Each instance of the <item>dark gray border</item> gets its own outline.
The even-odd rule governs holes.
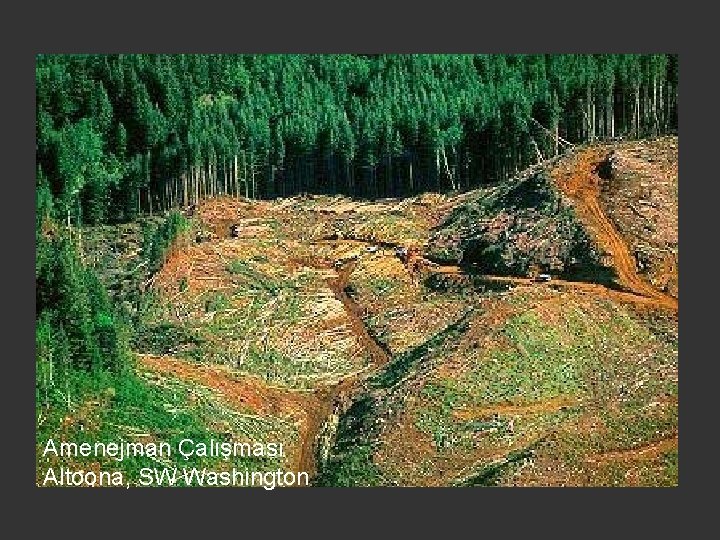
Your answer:
[[[708,147],[717,136],[701,131],[712,129],[707,115],[712,85],[706,79],[716,64],[693,50],[693,36],[704,37],[697,49],[710,49],[714,35],[709,14],[678,7],[642,6],[625,2],[585,4],[574,2],[536,3],[526,8],[515,2],[464,7],[446,1],[419,8],[419,1],[402,7],[387,1],[378,4],[295,3],[283,8],[276,4],[215,6],[208,3],[162,6],[147,1],[139,4],[57,3],[45,8],[34,3],[6,8],[5,22],[17,34],[4,44],[6,55],[2,102],[6,107],[3,134],[12,168],[3,168],[6,189],[18,190],[5,198],[6,240],[16,244],[5,249],[6,293],[4,305],[12,322],[12,353],[6,353],[6,367],[24,366],[17,383],[14,371],[6,371],[4,391],[11,399],[5,417],[15,425],[5,429],[5,445],[16,455],[4,458],[4,473],[18,475],[12,493],[33,496],[26,501],[41,524],[47,523],[54,532],[89,530],[101,534],[127,524],[142,537],[151,531],[134,523],[144,517],[157,520],[158,530],[169,532],[178,523],[187,534],[192,530],[207,532],[220,523],[235,535],[245,535],[251,524],[268,534],[285,527],[294,534],[330,531],[340,534],[357,531],[364,522],[379,532],[390,532],[386,524],[397,523],[408,535],[413,525],[446,536],[463,521],[474,535],[488,534],[493,523],[515,536],[522,532],[583,534],[609,525],[624,538],[635,530],[647,534],[656,527],[669,533],[679,512],[681,496],[685,504],[692,489],[700,484],[715,455],[695,452],[704,422],[695,415],[714,406],[700,385],[713,358],[712,351],[702,355],[704,336],[710,335],[710,318],[701,318],[695,308],[697,285],[703,276],[692,246],[703,226],[714,229],[709,206],[714,200],[704,195],[706,186],[715,182],[714,169],[702,162],[718,154]],[[39,52],[645,52],[680,52],[683,141],[681,146],[683,275],[682,416],[682,459],[679,488],[667,490],[460,490],[456,489],[290,490],[265,493],[260,490],[182,490],[146,491],[42,490],[34,488],[34,402],[28,387],[33,384],[34,306],[28,300],[33,288],[34,229],[34,55]]]

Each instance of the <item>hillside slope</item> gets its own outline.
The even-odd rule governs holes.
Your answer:
[[[599,175],[609,157],[631,151],[629,142],[618,145],[582,148],[553,164],[548,171],[537,171],[517,180],[468,194],[430,238],[429,255],[444,261],[472,259],[472,266],[430,268],[424,287],[386,271],[382,278],[385,294],[358,275],[359,300],[369,303],[369,323],[397,352],[393,362],[368,383],[366,391],[341,419],[333,458],[319,481],[325,485],[675,485],[677,481],[677,299],[654,287],[641,272],[624,240],[630,233],[609,209],[637,203],[627,198],[613,199],[613,178],[603,182]],[[483,273],[526,274],[534,264],[547,271],[562,273],[565,267],[548,265],[548,238],[559,238],[567,253],[578,248],[592,254],[591,263],[612,270],[605,285],[554,280],[545,285],[519,277],[489,276]],[[651,162],[677,141],[664,139],[644,142],[645,155]],[[676,205],[662,208],[664,223],[676,223]],[[525,193],[518,204],[497,204],[508,193]],[[493,237],[494,220],[510,225]],[[582,233],[562,236],[569,222]],[[440,311],[429,311],[441,297],[444,304]],[[494,248],[500,257],[486,256]]]
[[[579,148],[543,169],[538,167],[515,179],[458,195],[427,194],[411,198],[357,201],[342,197],[311,196],[262,201],[223,197],[208,199],[196,208],[185,238],[165,254],[156,273],[137,272],[139,239],[116,247],[127,253],[105,279],[142,280],[145,287],[137,304],[137,372],[158,388],[158,410],[202,410],[202,429],[248,438],[280,440],[287,449],[286,468],[309,471],[317,485],[673,485],[677,483],[678,400],[677,395],[677,264],[639,257],[638,219],[623,209],[638,206],[638,187],[655,182],[658,162],[672,173],[677,139]],[[676,204],[659,205],[643,214],[642,223],[652,221],[655,233],[641,238],[677,255]],[[124,437],[166,436],[147,425],[137,432],[125,425]],[[100,253],[108,231],[98,231],[87,240]],[[94,418],[113,418],[101,412],[112,403],[94,403]],[[538,271],[554,274],[548,283],[532,279]],[[174,388],[182,388],[180,404],[166,397]],[[128,284],[115,287],[121,301]]]
[[[599,254],[576,216],[572,206],[556,191],[546,169],[533,170],[524,177],[514,178],[491,187],[474,190],[444,221],[431,235],[427,252],[429,257],[440,262],[475,267],[486,274],[526,276],[531,272],[549,272],[565,276],[592,276],[596,282],[599,275],[609,274],[610,269],[602,267]]]

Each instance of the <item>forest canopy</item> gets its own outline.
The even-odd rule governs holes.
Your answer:
[[[369,198],[468,188],[507,177],[528,164],[557,154],[564,143],[580,143],[619,136],[636,138],[663,134],[677,130],[677,55],[198,55],[132,55],[39,55],[36,63],[38,198],[57,217],[80,224],[130,220],[139,214],[192,204],[205,197],[226,194],[265,199],[302,193],[338,193]]]

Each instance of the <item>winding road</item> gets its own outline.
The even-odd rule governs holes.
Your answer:
[[[601,179],[598,173],[598,168],[607,155],[592,149],[587,149],[578,153],[576,163],[569,173],[556,170],[554,176],[555,182],[559,190],[572,201],[580,219],[591,232],[598,245],[612,257],[612,265],[617,273],[619,283],[630,292],[650,300],[655,306],[678,312],[678,299],[655,289],[652,285],[637,273],[636,263],[627,244],[601,207],[600,198]]]
[[[307,471],[312,478],[318,471],[318,447],[320,438],[333,435],[338,417],[352,402],[352,396],[367,376],[390,362],[392,355],[369,333],[363,318],[363,309],[345,291],[357,261],[349,260],[334,270],[338,275],[325,281],[344,308],[351,331],[372,360],[370,368],[361,374],[353,375],[334,385],[321,387],[312,392],[270,388],[249,379],[240,381],[214,368],[180,360],[147,356],[141,358],[142,365],[157,371],[164,372],[219,390],[228,401],[253,407],[260,413],[283,414],[293,410],[300,424],[300,444],[293,461],[299,471]],[[560,191],[573,202],[579,218],[591,233],[599,246],[610,255],[622,290],[613,289],[597,283],[571,281],[554,279],[544,284],[529,278],[505,276],[469,274],[457,266],[440,266],[425,260],[417,256],[404,262],[408,272],[414,277],[431,273],[446,276],[450,279],[483,281],[526,286],[548,286],[574,290],[627,303],[651,310],[659,310],[676,314],[679,300],[654,288],[637,273],[635,261],[625,241],[602,209],[600,201],[600,179],[596,169],[605,156],[595,149],[586,149],[577,154],[577,165],[568,173],[554,172],[555,183]],[[327,264],[311,264],[317,269],[328,271]],[[369,245],[378,245],[377,241],[352,240]],[[383,243],[382,248],[393,249],[400,246]],[[664,440],[658,443],[663,449],[669,442]]]

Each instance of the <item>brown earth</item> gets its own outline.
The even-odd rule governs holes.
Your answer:
[[[290,449],[290,461],[296,471],[305,471],[312,476],[316,469],[314,442],[332,408],[336,396],[345,388],[346,383],[330,388],[320,388],[312,392],[293,391],[288,389],[269,386],[262,380],[246,376],[239,378],[230,371],[221,367],[203,365],[167,356],[139,355],[140,367],[169,375],[207,387],[219,393],[224,401],[242,411],[250,411],[258,415],[267,415],[292,419],[298,427],[300,442],[296,447]]]
[[[673,137],[663,137],[654,140],[625,143],[613,149],[607,161],[603,164],[601,194],[604,209],[623,236],[636,259],[639,272],[658,289],[678,298],[678,139]]]
[[[459,408],[453,411],[453,416],[459,420],[470,420],[495,415],[511,415],[538,414],[550,412],[554,412],[564,407],[574,405],[577,401],[576,397],[560,396],[546,400],[523,405],[507,404],[498,404],[480,407],[465,407]]]
[[[353,332],[365,349],[371,355],[373,366],[377,368],[381,367],[390,361],[390,355],[375,339],[371,337],[365,324],[362,319],[362,309],[349,296],[346,291],[349,279],[356,265],[354,261],[343,266],[338,273],[338,278],[327,281],[336,297],[341,301],[350,320],[350,325]]]
[[[607,156],[607,148],[589,148],[579,151],[574,157],[552,171],[557,186],[574,204],[578,216],[594,237],[599,246],[612,257],[612,266],[617,273],[619,283],[630,292],[651,299],[653,303],[659,307],[677,311],[678,307],[677,299],[656,289],[638,274],[635,259],[631,254],[627,244],[601,207],[600,188],[602,181],[598,173],[598,169]]]
[[[338,405],[346,405],[354,388],[360,381],[359,375],[351,376],[332,386],[322,386],[311,392],[295,391],[291,389],[271,386],[261,379],[247,376],[239,377],[226,368],[198,364],[167,356],[139,355],[140,363],[143,368],[167,374],[205,386],[219,392],[228,403],[242,409],[248,409],[259,415],[268,415],[292,418],[298,426],[300,437],[299,447],[293,449],[292,461],[299,471],[307,471],[312,477],[317,471],[315,448],[316,441],[328,417]],[[371,357],[373,368],[377,369],[389,361],[389,355],[369,334],[361,318],[361,308],[344,292],[355,264],[347,263],[340,268],[335,277],[327,280],[327,284],[344,307],[352,332]],[[333,273],[331,268],[323,268]]]
[[[573,290],[594,296],[607,298],[620,302],[630,304],[644,311],[655,311],[660,310],[671,314],[677,312],[677,301],[659,301],[656,296],[647,296],[636,291],[620,291],[595,283],[570,281],[556,278],[544,283],[531,278],[507,276],[473,275],[472,279],[480,283],[485,282],[521,286],[535,287],[542,286],[567,290]],[[431,268],[428,272],[450,277],[452,279],[468,282],[470,278],[463,268],[455,266],[443,266]]]
[[[674,433],[661,439],[638,447],[620,451],[609,452],[588,456],[585,460],[590,463],[597,463],[609,461],[624,461],[651,460],[655,458],[660,454],[670,451],[678,447],[678,434]]]
[[[353,274],[361,265],[352,256],[372,257],[364,252],[370,246],[383,246],[387,252],[376,256],[370,264],[388,266],[388,272],[395,271],[389,250],[399,246],[411,247],[410,256],[404,261],[407,274],[413,284],[429,274],[438,274],[451,279],[468,279],[459,267],[433,265],[420,256],[424,235],[463,198],[428,196],[405,201],[391,200],[374,203],[359,203],[343,199],[311,198],[259,203],[222,198],[205,202],[198,208],[198,216],[217,237],[213,241],[192,246],[173,255],[157,277],[157,285],[171,292],[181,278],[189,278],[189,290],[192,294],[234,287],[225,269],[229,260],[238,255],[248,256],[248,250],[269,260],[268,271],[282,277],[283,273],[306,267],[320,273],[335,298],[341,303],[349,330],[370,359],[370,366],[363,372],[349,375],[336,384],[320,386],[310,391],[273,387],[261,379],[243,375],[239,377],[229,369],[197,364],[170,357],[141,356],[141,364],[144,368],[166,373],[216,389],[230,404],[258,413],[291,418],[299,425],[300,443],[293,451],[292,462],[301,470],[317,473],[316,443],[330,415],[346,409],[365,377],[391,361],[391,355],[368,330],[365,318],[369,305],[360,303],[345,291]],[[677,313],[678,299],[656,288],[638,273],[636,262],[626,241],[606,213],[602,204],[602,180],[597,170],[608,154],[607,147],[581,149],[552,171],[557,186],[573,204],[580,219],[608,255],[623,290],[615,290],[598,284],[554,279],[545,284],[531,279],[501,276],[472,276],[477,280],[537,289],[554,288],[630,304],[644,310]],[[517,413],[537,415],[558,410],[573,403],[573,397],[562,397],[525,405],[507,404],[456,410],[452,412],[461,421],[493,413],[509,415]],[[397,457],[432,443],[409,422],[406,429],[395,431],[392,455]],[[590,460],[622,459],[659,453],[673,447],[671,437],[645,447],[594,456]],[[251,247],[229,238],[230,225],[240,223],[251,239],[268,241]],[[382,222],[382,216],[400,214],[400,221]],[[378,229],[368,231],[366,224],[369,219],[377,219],[372,226]],[[515,446],[521,447],[528,441],[520,440]]]

